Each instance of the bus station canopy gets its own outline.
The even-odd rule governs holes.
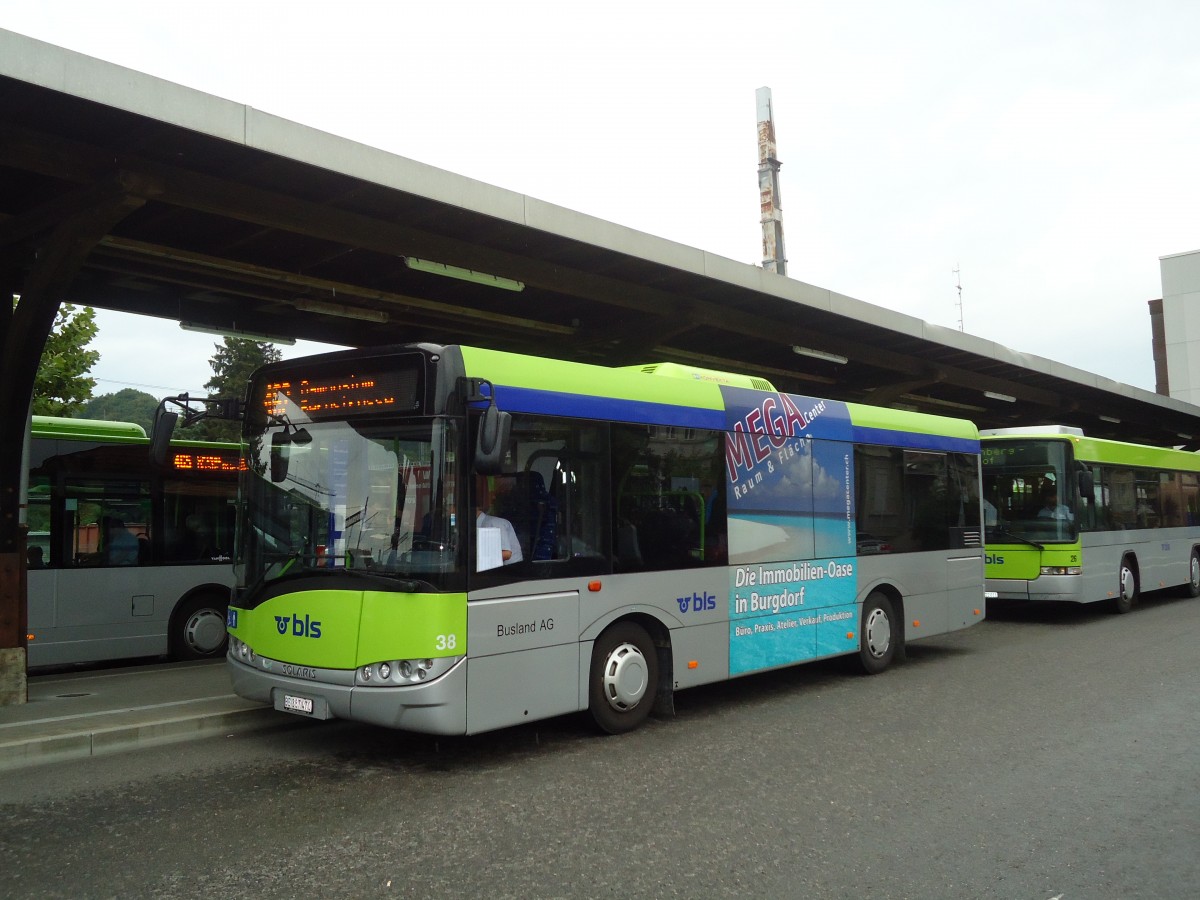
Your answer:
[[[309,128],[249,107],[0,30],[0,272],[17,295],[47,242],[94,209],[119,209],[83,256],[63,300],[254,336],[293,337],[356,346],[410,342],[463,343],[612,365],[668,361],[764,376],[784,391],[970,418],[982,428],[1055,423],[1077,426],[1090,435],[1166,445],[1191,444],[1200,437],[1200,408],[691,247],[601,220]],[[1130,342],[1150,353],[1150,327],[1143,342]]]

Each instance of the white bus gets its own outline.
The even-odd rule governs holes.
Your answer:
[[[136,424],[35,416],[32,421],[28,493],[28,666],[35,667],[163,655],[179,659],[219,658],[226,648],[225,617],[231,588],[237,475],[242,463],[237,445],[175,441],[165,469],[152,468],[146,431]]]

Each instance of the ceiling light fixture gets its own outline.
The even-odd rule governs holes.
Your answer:
[[[375,310],[335,303],[297,298],[294,302],[295,307],[302,311],[350,319],[372,322],[381,324],[389,322],[389,315],[386,311]]]
[[[412,257],[403,257],[404,263],[409,269],[465,281],[511,291],[521,291],[526,287],[523,282],[516,280],[424,259]]]
[[[847,364],[849,360],[844,356],[828,352],[795,345],[792,349],[794,353],[816,359],[830,362],[841,365]]]
[[[286,345],[293,346],[297,340],[293,337],[275,335],[232,328],[223,328],[196,323],[180,321],[180,328],[186,331],[209,334],[237,339]]]
[[[990,399],[1011,403],[1015,403],[1017,399],[1013,396],[991,391],[983,391],[983,396]]]
[[[1104,415],[1099,415],[1098,418],[1102,421],[1114,424],[1121,424],[1121,419],[1115,417]]]

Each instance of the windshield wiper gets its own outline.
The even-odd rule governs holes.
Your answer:
[[[987,526],[987,530],[990,530],[996,533],[1005,535],[1019,543],[1023,543],[1036,548],[1040,550],[1044,550],[1044,545],[1000,526],[996,525]]]
[[[409,593],[422,592],[436,592],[437,590],[432,583],[420,579],[402,578],[399,575],[378,569],[336,567],[332,569],[325,569],[324,571],[334,572],[374,581],[385,581],[390,590],[398,589],[403,592]]]

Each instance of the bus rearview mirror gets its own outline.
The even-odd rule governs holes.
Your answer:
[[[163,469],[167,466],[171,440],[175,426],[179,417],[177,413],[164,410],[160,408],[154,420],[151,437],[150,451],[152,464]]]
[[[480,420],[477,436],[474,465],[475,470],[481,474],[496,474],[501,472],[504,458],[508,446],[511,429],[511,415],[498,409],[493,402],[487,407]]]

